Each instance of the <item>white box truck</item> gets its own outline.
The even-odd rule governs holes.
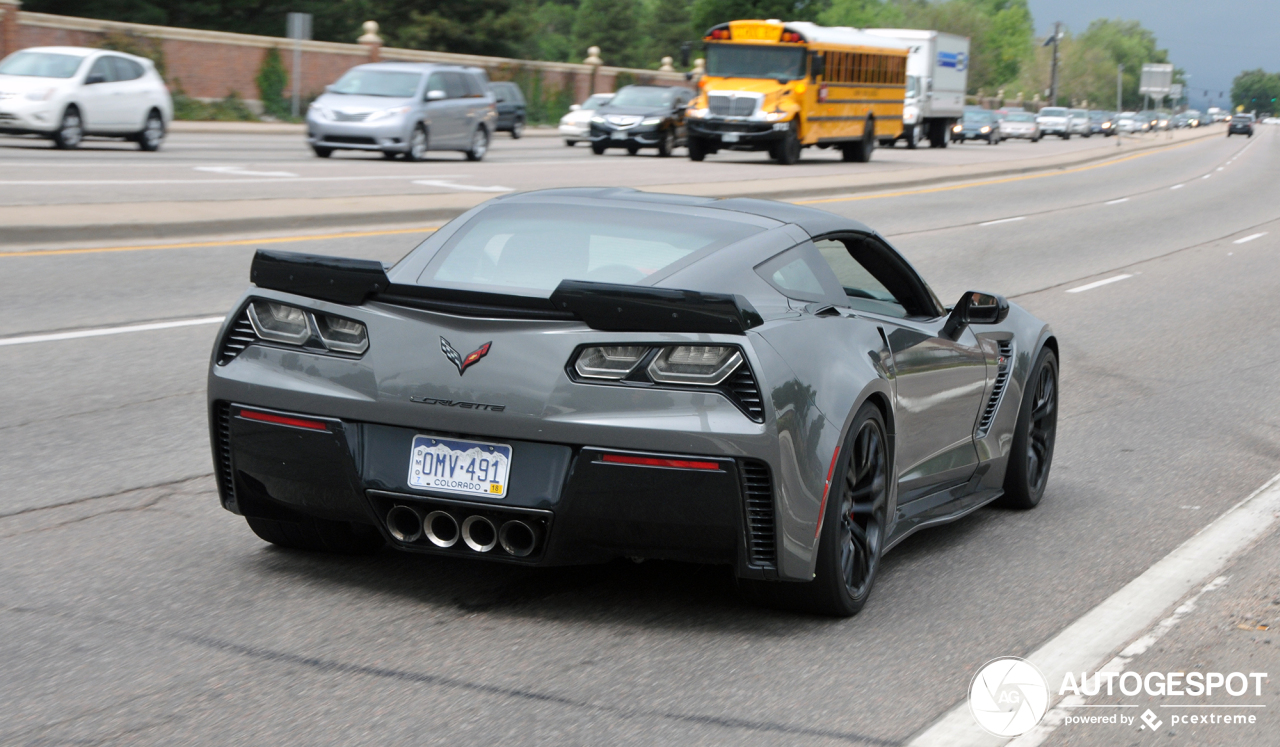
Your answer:
[[[911,149],[927,138],[932,147],[947,147],[951,127],[963,116],[967,88],[970,42],[969,38],[939,31],[906,29],[869,29],[862,29],[869,34],[895,39],[910,45],[907,67],[908,77],[901,138]]]

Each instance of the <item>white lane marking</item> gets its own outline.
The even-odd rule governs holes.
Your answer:
[[[5,338],[0,338],[0,346],[6,346],[95,337],[211,324],[224,322],[225,316],[216,316],[172,321],[129,325],[54,333]]]
[[[1234,241],[1232,242],[1235,244],[1243,244],[1261,237],[1267,234],[1267,232],[1261,232],[1259,233],[1253,234]]]
[[[1130,198],[1126,197],[1127,198],[1122,198],[1106,202],[1105,205],[1113,205],[1123,203],[1129,201]]]
[[[1201,177],[1203,179],[1207,179],[1211,177],[1213,175],[1211,174],[1207,174]]]
[[[1116,282],[1130,278],[1132,274],[1122,274],[1113,277],[1093,282],[1067,290],[1068,293],[1076,293],[1089,290]]]
[[[1236,554],[1270,531],[1280,512],[1280,474],[1276,476],[1151,566],[1151,567],[1026,657],[1046,675],[1052,693],[1057,692],[1066,672],[1092,671],[1109,653],[1129,641],[1138,645],[1162,612],[1208,579],[1216,578]],[[1007,740],[987,733],[975,723],[966,702],[962,702],[909,742],[909,747],[971,747],[1007,744]]]
[[[234,166],[213,166],[211,167],[194,167],[195,171],[216,173],[229,175],[250,176],[275,177],[298,177],[299,175],[295,173],[283,171],[256,171],[248,170],[242,167]]]
[[[478,186],[458,184],[450,181],[438,179],[428,179],[426,180],[416,180],[412,182],[418,185],[431,186],[462,191],[483,192],[509,192],[514,191],[510,188],[499,186]]]
[[[1184,184],[1178,184],[1170,187],[1171,190],[1174,190],[1183,188]]]
[[[1144,653],[1188,614],[1194,610],[1201,596],[1226,584],[1229,577],[1218,576],[1200,589],[1189,599],[1177,607],[1170,616],[1162,620],[1150,631],[1131,643],[1105,665],[1079,685],[1092,691],[1100,679],[1099,674],[1114,672],[1117,676],[1125,671],[1132,659]],[[1028,732],[1011,742],[1009,747],[1038,747],[1062,724],[1073,709],[1083,707],[1088,696],[1071,694],[1064,697],[1054,708],[1047,712],[1039,724]]]
[[[432,177],[432,178],[462,178],[457,175],[375,175],[371,176],[245,178],[239,179],[220,179],[216,178],[200,179],[112,180],[0,180],[0,186],[119,186],[142,185],[186,185],[270,183],[331,182],[413,179]]]
[[[978,224],[980,226],[989,226],[998,224],[1025,220],[1025,216],[1020,216],[1018,217],[1014,217],[983,222]]]
[[[1223,171],[1224,169],[1224,167],[1220,166],[1221,167],[1217,167],[1216,171]]]

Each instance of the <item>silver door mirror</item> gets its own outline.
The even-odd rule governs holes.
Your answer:
[[[447,96],[445,91],[436,89],[437,90],[429,90],[426,95],[425,100],[430,101],[436,101],[446,99]]]

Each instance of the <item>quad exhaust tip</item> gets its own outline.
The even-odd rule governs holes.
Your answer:
[[[488,518],[478,515],[472,515],[465,519],[461,527],[461,535],[465,544],[474,551],[481,553],[486,553],[490,551],[498,544],[498,533],[496,527]]]
[[[500,544],[506,552],[515,557],[526,557],[532,554],[536,547],[539,537],[536,529],[523,521],[515,520],[509,520],[502,524],[498,537]]]
[[[444,511],[435,510],[428,514],[423,522],[425,536],[434,545],[441,548],[449,548],[454,546],[460,537],[460,532],[457,520],[450,514]]]
[[[401,542],[410,543],[417,541],[423,535],[423,521],[417,510],[403,505],[396,505],[387,513],[387,524],[388,530],[392,537]]]

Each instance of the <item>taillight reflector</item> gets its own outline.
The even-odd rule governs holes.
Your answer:
[[[256,411],[241,409],[238,414],[239,417],[250,420],[268,423],[302,428],[327,432],[328,428],[324,422],[291,417]]]
[[[643,466],[704,470],[720,470],[720,465],[715,462],[708,461],[673,459],[649,457],[619,454],[604,454],[601,458],[602,462],[610,463]]]

